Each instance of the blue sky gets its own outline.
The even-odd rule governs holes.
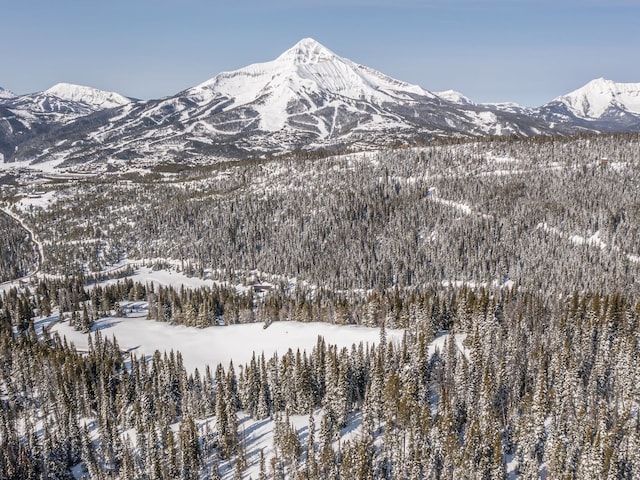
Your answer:
[[[45,89],[58,82],[78,83],[146,99],[171,95],[224,71],[233,70],[251,63],[272,60],[303,37],[312,37],[340,55],[431,91],[455,89],[477,102],[512,101],[534,107],[577,88],[594,78],[603,77],[620,82],[640,82],[640,0],[489,0],[328,0],[224,1],[202,0],[0,0],[0,34],[3,38],[0,57],[0,86],[21,94]]]

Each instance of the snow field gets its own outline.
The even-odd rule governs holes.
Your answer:
[[[188,371],[194,371],[197,367],[202,373],[207,365],[213,368],[221,362],[226,368],[231,360],[236,365],[242,365],[250,361],[254,351],[258,355],[263,353],[267,359],[275,353],[284,354],[289,348],[311,351],[316,344],[319,336],[324,337],[326,343],[342,348],[363,342],[373,344],[379,342],[379,329],[349,325],[334,325],[316,322],[310,323],[303,323],[291,321],[275,322],[265,329],[262,323],[245,324],[211,327],[203,329],[173,325],[146,319],[145,305],[140,305],[140,310],[127,317],[110,317],[99,319],[95,324],[93,330],[98,331],[106,338],[116,338],[122,350],[134,353],[138,356],[152,356],[157,349],[161,352],[179,351],[182,355],[185,367]],[[72,342],[80,350],[88,349],[88,335],[75,330],[67,323],[58,323],[51,329]],[[403,330],[387,330],[387,339],[399,342],[403,334]]]

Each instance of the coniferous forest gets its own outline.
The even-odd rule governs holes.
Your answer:
[[[2,285],[0,308],[0,479],[198,479],[202,478],[247,479],[631,479],[640,478],[640,293],[637,280],[640,270],[640,138],[636,135],[488,139],[324,157],[305,154],[184,168],[169,165],[149,171],[60,180],[37,186],[49,196],[46,206],[28,198],[30,184],[4,186],[1,248],[0,279],[17,281]],[[256,350],[250,362],[213,365],[194,370],[186,368],[179,347],[145,356],[123,348],[95,325],[103,317],[126,319],[126,304],[144,301],[147,321],[205,329],[228,328],[236,324],[293,321],[369,326],[378,329],[378,341],[339,349],[319,337],[312,350],[292,349],[268,356]],[[136,282],[132,274],[142,266],[214,281],[213,286],[197,288]],[[78,349],[44,322],[52,318],[90,336],[88,349]],[[268,451],[255,449],[250,429],[272,421],[273,444]],[[400,340],[387,336],[390,329],[402,329]],[[258,281],[269,289],[247,288]]]

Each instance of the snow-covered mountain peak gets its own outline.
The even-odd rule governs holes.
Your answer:
[[[471,105],[475,103],[458,91],[452,90],[445,90],[447,91],[435,92],[438,97],[451,102],[464,105]]]
[[[364,101],[380,104],[387,102],[412,102],[418,97],[434,98],[433,94],[416,85],[412,85],[389,77],[373,69],[355,63],[334,53],[313,39],[304,38],[273,61],[253,64],[235,71],[222,73],[186,92],[192,101],[204,105],[221,95],[233,99],[232,107],[256,103],[256,107],[262,114],[261,128],[268,130],[280,129],[284,124],[283,113],[295,102],[309,109],[321,108],[332,101]],[[264,121],[266,117],[274,118],[279,117],[277,122]]]
[[[1,87],[0,88],[0,99],[7,99],[14,98],[16,95],[12,92]]]
[[[304,38],[287,50],[276,59],[277,62],[290,62],[296,65],[315,64],[336,59],[337,55],[312,38]]]
[[[599,118],[612,108],[620,110],[625,110],[632,113],[640,113],[640,83],[617,83],[613,81],[602,78],[598,78],[591,81],[582,87],[574,91],[555,99],[554,102],[559,102],[564,104],[578,117],[589,119]]]
[[[606,79],[602,77],[594,79],[587,83],[583,88],[600,89],[610,89],[617,84],[614,81]]]
[[[204,111],[230,111],[237,108],[243,108],[242,118],[250,122],[252,127],[264,132],[273,132],[288,128],[294,131],[300,128],[301,122],[309,122],[307,115],[321,115],[308,129],[316,130],[321,137],[331,137],[346,128],[342,124],[357,124],[356,118],[363,115],[370,121],[372,111],[377,109],[364,105],[411,104],[426,97],[433,98],[432,94],[417,86],[396,80],[370,68],[355,63],[332,52],[313,39],[304,38],[274,60],[250,65],[234,71],[222,73],[203,83],[184,92],[189,101],[198,105]],[[375,119],[378,123],[383,124],[382,119]],[[391,116],[394,123],[397,117]]]
[[[90,87],[66,83],[59,83],[43,92],[44,94],[54,96],[61,99],[85,104],[95,109],[106,109],[121,106],[131,102],[131,100],[117,93],[100,90]]]

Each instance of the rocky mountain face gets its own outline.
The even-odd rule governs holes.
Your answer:
[[[273,61],[250,65],[235,71],[221,73],[201,84],[170,97],[148,101],[133,101],[117,94],[68,84],[59,84],[46,91],[29,95],[0,97],[0,150],[6,161],[19,160],[42,161],[56,159],[64,165],[173,162],[178,161],[214,161],[218,158],[258,156],[302,149],[367,148],[420,139],[498,135],[568,134],[583,131],[640,131],[640,84],[619,84],[601,79],[536,109],[529,109],[513,104],[477,104],[458,92],[450,91],[435,93],[395,79],[339,56],[312,39],[303,39]]]

